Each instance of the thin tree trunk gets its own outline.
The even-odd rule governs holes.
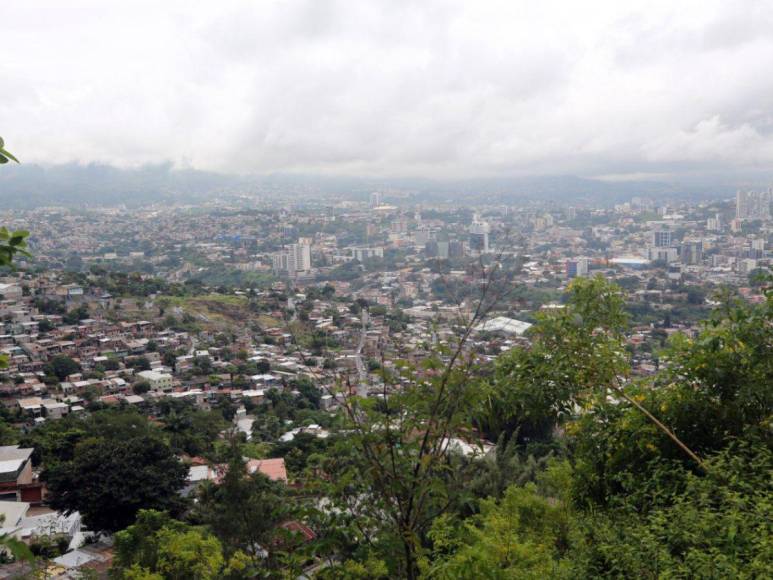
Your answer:
[[[405,563],[406,569],[405,571],[407,580],[418,580],[418,571],[416,563],[416,556],[415,556],[413,543],[408,535],[403,535],[402,539],[404,550]]]
[[[649,419],[694,461],[695,461],[704,472],[708,474],[708,469],[706,465],[697,454],[693,451],[672,432],[669,428],[656,418],[653,414],[637,401],[625,393],[621,386],[610,385],[613,390],[633,405]]]

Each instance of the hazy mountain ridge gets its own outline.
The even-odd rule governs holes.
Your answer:
[[[344,198],[363,199],[372,191],[383,191],[385,199],[394,201],[407,196],[414,201],[440,202],[445,201],[506,204],[524,200],[534,200],[579,203],[618,203],[634,196],[677,199],[704,197],[726,197],[733,194],[737,186],[730,181],[711,184],[668,183],[653,181],[636,181],[614,182],[571,176],[545,176],[502,178],[487,178],[446,181],[423,179],[398,178],[390,179],[324,176],[300,174],[232,175],[189,169],[174,169],[171,164],[166,163],[131,169],[124,169],[98,164],[81,165],[75,164],[49,166],[27,165],[8,167],[0,175],[0,207],[23,208],[50,205],[80,206],[85,205],[113,206],[118,205],[136,206],[161,202],[201,202],[247,194],[257,196],[280,193],[290,196],[336,195]]]

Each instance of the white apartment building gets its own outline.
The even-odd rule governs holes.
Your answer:
[[[309,239],[301,238],[298,243],[289,245],[286,250],[277,253],[272,256],[274,271],[278,273],[285,273],[292,276],[299,272],[305,272],[311,270],[311,245]]]
[[[157,392],[161,392],[171,390],[173,386],[173,378],[171,374],[161,372],[153,370],[147,370],[137,373],[137,376],[149,383],[152,391]]]

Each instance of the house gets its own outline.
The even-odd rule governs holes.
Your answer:
[[[276,458],[272,459],[264,459],[260,460],[254,459],[250,459],[246,465],[247,472],[251,475],[257,472],[261,473],[273,481],[279,481],[287,484],[288,479],[284,459],[282,458]]]
[[[260,404],[264,401],[265,391],[261,389],[257,389],[253,390],[246,390],[242,391],[242,399],[248,399],[254,404]]]
[[[45,411],[45,417],[52,419],[59,419],[69,413],[69,406],[65,403],[51,399],[42,400],[42,405]]]
[[[161,392],[171,390],[173,386],[173,378],[171,374],[169,374],[153,370],[147,370],[137,373],[137,376],[150,384],[151,389],[155,392]]]
[[[33,472],[31,458],[34,448],[21,448],[17,445],[0,446],[0,500],[7,501],[22,501],[38,505],[42,500],[42,485]]]
[[[23,293],[22,289],[18,284],[14,283],[0,283],[0,295],[6,300],[17,300],[21,299]]]
[[[330,394],[323,394],[320,399],[320,407],[324,410],[330,410],[336,403],[334,396]]]
[[[33,416],[38,416],[42,413],[42,409],[43,399],[39,397],[30,397],[28,398],[18,399],[17,402],[18,405],[23,412]]]

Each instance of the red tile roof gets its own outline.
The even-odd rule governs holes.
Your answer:
[[[260,460],[252,459],[247,462],[247,473],[252,474],[259,471],[273,481],[280,481],[287,483],[288,479],[284,459],[282,458]]]

